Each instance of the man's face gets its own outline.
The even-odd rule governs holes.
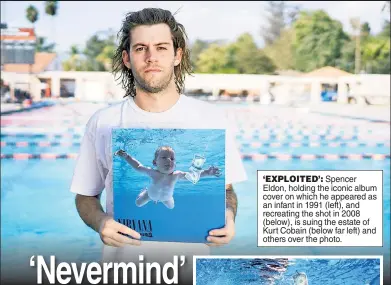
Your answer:
[[[175,55],[171,32],[167,24],[157,24],[155,25],[144,25],[133,28],[131,32],[131,37],[129,57],[127,56],[126,52],[123,52],[123,59],[126,66],[132,70],[137,86],[149,93],[157,93],[167,88],[167,87],[174,78],[174,67],[180,63],[181,55],[181,50],[179,49]]]

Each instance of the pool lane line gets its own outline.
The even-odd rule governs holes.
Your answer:
[[[16,108],[1,112],[1,116],[6,115],[23,112],[27,112],[38,109],[45,108],[43,109],[47,108],[48,109],[56,105],[55,103],[51,102],[37,102],[39,103],[34,103],[30,106],[29,107],[17,106]]]
[[[237,135],[236,138],[239,139],[279,139],[283,138],[288,139],[294,139],[298,140],[307,139],[343,139],[348,140],[352,139],[355,140],[360,139],[360,136],[354,135],[344,135],[340,136],[336,135],[250,135],[246,136],[246,135],[240,136],[242,135]],[[47,133],[43,134],[41,133],[37,134],[25,133],[2,133],[1,136],[3,138],[9,137],[30,138],[43,138],[47,137],[54,138],[82,138],[83,134],[65,133]]]
[[[62,146],[66,147],[75,146],[79,147],[81,143],[79,142],[61,142],[43,141],[33,142],[27,141],[9,142],[1,141],[1,147],[11,147],[9,146],[16,147],[34,147],[32,146],[41,147],[51,147]]]
[[[265,147],[277,148],[280,147],[389,147],[391,142],[344,142],[346,141],[338,142],[339,141],[333,142],[327,142],[329,141],[323,142],[311,141],[309,142],[251,142],[237,143],[242,147],[258,148]]]
[[[10,137],[15,138],[72,138],[79,139],[83,137],[83,135],[81,134],[67,133],[39,133],[35,134],[27,133],[2,133],[1,136],[2,138],[6,138]]]
[[[249,142],[237,143],[242,147],[258,148],[265,147],[275,148],[282,147],[389,147],[391,142],[344,142],[346,141],[338,142],[339,141],[333,142],[321,142],[311,141],[309,142]],[[23,141],[11,142],[1,141],[1,147],[54,147],[58,146],[69,147],[71,146],[78,147],[80,146],[81,142],[64,142],[42,141],[30,142],[32,141]]]
[[[35,153],[37,154],[29,153],[23,153],[3,154],[4,153],[0,154],[1,159],[20,160],[30,160],[34,159],[41,160],[47,160],[68,159],[75,159],[79,156],[78,155],[77,153],[67,153],[63,154],[49,153]]]
[[[290,135],[294,134],[307,135],[330,135],[349,134],[353,135],[368,134],[372,134],[383,133],[386,129],[379,129],[375,130],[371,129],[367,130],[360,130],[354,131],[349,129],[343,130],[339,129],[333,130],[315,129],[308,130],[296,129],[290,128],[292,129],[285,129],[281,130],[273,129],[246,129],[234,130],[235,135],[254,134],[252,135],[267,134],[272,135],[281,134]]]
[[[391,139],[389,135],[380,135],[382,136],[374,135],[367,136],[367,135],[362,136],[352,135],[266,135],[268,134],[260,135],[254,135],[248,134],[250,135],[237,135],[235,136],[237,140],[270,140],[272,139],[283,140],[285,139],[298,141],[305,140],[314,140],[312,141],[319,140],[359,140],[368,139],[387,140]]]
[[[249,128],[247,129],[233,129],[233,133],[236,135],[244,135],[248,134],[257,135],[263,134],[272,135],[284,134],[285,135],[338,135],[342,134],[361,135],[382,133],[386,130],[380,129],[375,130],[371,129],[364,130],[340,129],[329,130],[312,128],[314,129],[297,129],[293,128],[281,129],[255,129]],[[54,123],[55,124],[45,124],[44,127],[40,124],[21,125],[11,124],[1,124],[2,129],[10,134],[17,133],[28,133],[35,132],[48,133],[52,132],[58,134],[58,130],[59,128],[63,130],[62,132],[79,132],[85,130],[85,126],[72,124],[67,125]]]
[[[390,159],[390,154],[320,154],[303,154],[299,155],[285,154],[274,154],[248,153],[242,153],[241,156],[243,160],[259,161],[275,159],[276,160],[383,160]]]
[[[249,153],[242,153],[240,157],[244,160],[258,161],[267,160],[333,160],[383,160],[390,159],[390,154],[303,154],[299,155],[285,154],[271,154]],[[46,160],[69,159],[77,159],[79,153],[67,153],[63,154],[51,153],[17,153],[7,154],[1,153],[1,159],[14,160]]]

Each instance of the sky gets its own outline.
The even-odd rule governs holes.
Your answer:
[[[61,53],[69,52],[71,44],[83,48],[87,39],[97,32],[111,29],[117,32],[120,28],[124,16],[127,12],[139,10],[148,7],[155,7],[167,9],[174,13],[178,11],[176,19],[185,26],[190,42],[197,39],[208,40],[220,39],[229,41],[233,41],[241,34],[247,32],[251,33],[260,48],[263,43],[260,34],[261,27],[266,24],[265,1],[215,2],[208,2],[196,1],[192,2],[176,1],[157,2],[149,1],[96,1],[92,2],[86,1],[73,1],[59,2],[58,16],[53,18],[45,14],[44,7],[44,1],[1,1],[1,23],[7,23],[9,28],[24,27],[32,27],[31,23],[26,19],[26,10],[29,5],[33,5],[39,10],[39,18],[35,25],[38,36],[46,36],[50,42],[57,41],[58,49]],[[359,17],[362,22],[369,22],[372,32],[376,33],[380,31],[387,14],[381,11],[385,1],[368,1],[364,2],[342,1],[335,2],[327,1],[287,1],[289,5],[297,5],[306,10],[324,9],[333,19],[339,20],[343,25],[345,31],[351,32],[349,18]]]

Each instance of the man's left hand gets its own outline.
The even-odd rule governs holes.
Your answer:
[[[227,208],[226,215],[226,223],[225,227],[219,229],[215,229],[210,231],[207,240],[209,243],[206,244],[209,246],[221,246],[227,244],[231,241],[235,234],[235,228],[234,215],[232,211],[228,209]]]

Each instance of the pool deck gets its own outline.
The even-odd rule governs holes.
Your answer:
[[[344,105],[321,103],[322,104],[310,106],[309,108],[311,112],[326,115],[331,115],[335,116],[361,120],[366,120],[370,121],[379,122],[390,123],[390,106],[376,106]]]
[[[35,109],[46,107],[48,107],[55,104],[54,102],[44,101],[38,101],[40,102],[35,102],[29,106],[23,106],[23,104],[11,103],[1,103],[1,115],[6,115],[20,112],[29,111]]]
[[[261,105],[257,103],[249,103],[245,105],[238,103],[232,102],[228,104],[234,107],[243,107],[245,106],[253,110],[259,108],[263,110],[283,110],[289,113],[291,112],[295,113],[299,112],[308,113],[312,113],[321,115],[360,120],[371,122],[386,123],[391,123],[390,106],[384,105],[367,105],[363,106],[359,105],[345,105],[327,102],[323,102],[316,104],[312,104],[296,106],[280,105]],[[52,104],[58,104],[71,103],[76,102],[73,100],[51,100],[47,101],[34,102],[32,106],[25,107],[20,104],[1,103],[1,115],[6,115],[14,113],[22,112],[49,106]],[[76,101],[77,103],[82,104],[91,103],[91,105],[96,105],[95,102]],[[110,102],[100,102],[100,106]],[[219,102],[213,102],[217,105],[221,103]],[[226,102],[220,102],[225,105],[228,103]],[[98,109],[98,106],[93,106]]]

